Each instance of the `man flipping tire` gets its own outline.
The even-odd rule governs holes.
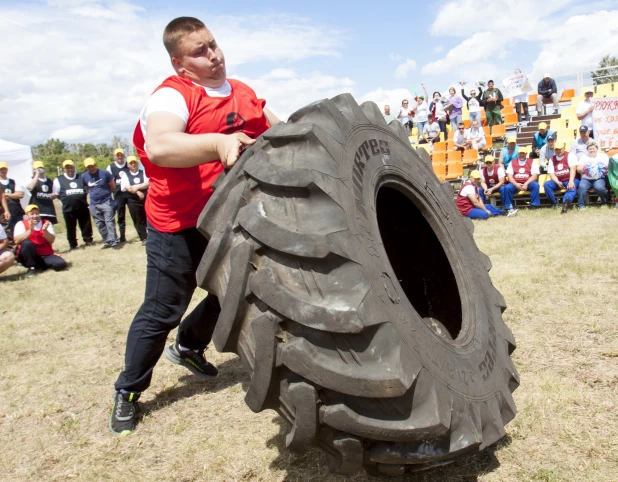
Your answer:
[[[212,184],[224,167],[231,167],[237,160],[241,147],[255,143],[254,139],[279,121],[265,106],[265,101],[257,98],[253,90],[241,82],[226,79],[225,59],[212,34],[200,20],[189,17],[180,17],[170,22],[164,30],[163,40],[176,74],[165,80],[149,98],[141,113],[133,138],[139,157],[150,178],[151,185],[146,207],[148,221],[147,266],[145,298],[129,329],[125,358],[125,369],[116,381],[110,427],[115,434],[127,434],[134,430],[138,415],[136,403],[141,393],[149,386],[153,369],[163,351],[168,332],[179,326],[176,342],[164,351],[170,361],[184,366],[198,376],[206,378],[217,376],[217,369],[204,358],[203,352],[210,341],[220,309],[217,298],[210,294],[180,323],[196,287],[196,270],[208,242],[196,229],[198,217],[212,193]]]

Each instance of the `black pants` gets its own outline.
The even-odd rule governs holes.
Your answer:
[[[128,198],[120,195],[116,195],[115,200],[115,207],[117,211],[117,222],[119,230],[119,235],[120,241],[126,241],[125,230],[126,232],[126,207],[128,202]]]
[[[77,241],[76,228],[78,224],[84,242],[88,243],[93,241],[93,232],[90,214],[90,212],[87,205],[84,206],[69,212],[63,212],[64,219],[66,224],[67,235],[67,239],[70,247],[74,248],[78,245]]]
[[[447,122],[445,121],[437,121],[439,125],[440,129],[440,130],[444,135],[445,142],[448,138],[447,125]]]
[[[425,144],[429,143],[434,144],[432,143],[440,142],[440,138],[439,135],[430,140],[429,138],[429,141],[423,138],[419,141],[419,144]]]
[[[211,339],[220,311],[218,298],[210,294],[196,306],[194,310],[179,323],[189,304],[197,284],[196,279],[196,271],[207,244],[206,240],[194,227],[175,233],[161,233],[148,224],[148,241],[146,245],[147,263],[145,298],[143,303],[134,318],[128,332],[125,356],[125,368],[114,385],[117,391],[122,389],[132,392],[142,392],[150,385],[153,369],[163,351],[168,333],[178,326],[177,342],[184,347],[199,350],[206,348]]]
[[[515,104],[515,108],[516,112],[518,115],[518,120],[521,121],[527,121],[529,118],[529,113],[528,102],[516,102]],[[522,116],[521,108],[522,104],[524,109],[523,115]]]
[[[44,256],[41,256],[36,253],[36,249],[34,243],[28,239],[21,243],[17,259],[22,265],[28,268],[36,268],[44,270],[50,268],[56,271],[64,270],[67,266],[66,261],[61,257],[53,254]]]
[[[128,205],[129,212],[134,225],[139,237],[140,241],[144,241],[147,237],[147,220],[145,211],[144,202],[129,200]]]

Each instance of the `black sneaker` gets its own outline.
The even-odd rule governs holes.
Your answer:
[[[112,245],[106,244],[104,244],[101,249],[104,250],[104,249],[108,249],[112,248]]]
[[[122,249],[123,246],[122,243],[119,242],[119,243],[112,245],[112,249],[117,250]]]
[[[94,246],[94,243],[90,241],[91,242],[86,242],[84,246],[88,247],[93,246]]]
[[[145,239],[141,241],[142,246],[146,246],[146,244],[147,240]]]
[[[38,272],[36,268],[32,267],[33,268],[29,268],[26,274],[26,278],[31,278],[38,274]]]
[[[193,350],[183,350],[179,349],[177,343],[175,343],[165,348],[164,353],[165,357],[171,362],[185,367],[198,377],[207,378],[216,378],[218,375],[218,370],[204,358],[204,350],[199,351]]]
[[[119,242],[122,243],[126,243],[126,237],[124,236],[120,236]]]
[[[110,418],[110,430],[117,435],[127,435],[133,432],[137,423],[139,416],[139,406],[137,402],[140,394],[132,392],[124,392],[116,391],[113,396],[113,403],[112,412]]]

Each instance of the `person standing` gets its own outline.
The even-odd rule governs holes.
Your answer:
[[[401,106],[398,111],[397,118],[401,124],[408,129],[408,134],[410,133],[413,126],[412,118],[410,114],[411,110],[409,106],[409,103],[407,99],[404,99]]]
[[[385,105],[384,108],[383,116],[386,123],[389,124],[394,120],[396,120],[396,118],[392,113],[391,115],[391,110],[390,105]]]
[[[72,160],[66,160],[61,164],[65,173],[56,178],[53,183],[53,198],[59,198],[63,207],[63,216],[66,224],[67,238],[69,244],[70,250],[78,248],[76,229],[78,224],[85,246],[89,246],[93,245],[93,233],[91,220],[87,200],[87,194],[80,175],[75,173],[75,166]]]
[[[523,93],[513,97],[513,102],[515,105],[515,110],[518,115],[518,121],[521,122],[529,121],[530,119],[529,112],[528,95],[527,93]],[[521,69],[516,69],[514,74],[521,74]],[[523,107],[523,113],[521,112]]]
[[[102,249],[106,249],[111,248],[118,249],[120,244],[116,234],[114,218],[114,210],[112,206],[112,194],[116,189],[114,178],[107,170],[98,169],[93,158],[88,158],[83,161],[87,171],[81,175],[82,183],[85,190],[90,196],[90,202],[89,211],[96,224],[104,243]]]
[[[589,137],[594,138],[593,131],[593,117],[592,113],[594,113],[595,105],[592,101],[594,94],[593,90],[590,86],[585,93],[585,99],[578,103],[576,110],[577,119],[581,121],[581,126],[586,126],[588,130]]]
[[[477,82],[478,92],[478,96],[475,88],[470,89],[470,98],[465,95],[464,89],[462,86],[461,92],[462,96],[467,102],[468,109],[469,113],[469,119],[471,126],[473,121],[477,121],[480,126],[482,121],[481,116],[481,100],[483,91]]]
[[[9,240],[9,246],[12,245],[13,236],[12,235],[15,224],[24,218],[25,213],[20,201],[24,197],[24,193],[21,187],[17,185],[14,179],[8,178],[8,166],[6,162],[0,162],[0,185],[4,190],[4,194],[7,202],[8,210],[11,216],[7,224],[7,231],[6,233]]]
[[[464,104],[464,100],[461,96],[456,93],[456,89],[452,86],[449,90],[449,96],[446,102],[445,108],[449,113],[450,120],[451,124],[451,128],[453,131],[457,130],[458,126],[462,121],[462,108]]]
[[[425,92],[425,96],[421,95],[416,98],[417,104],[415,108],[415,117],[418,131],[418,135],[419,141],[422,136],[424,129],[427,124],[429,115],[429,107],[426,100],[427,96],[427,91],[425,85],[421,84]]]
[[[433,93],[433,100],[429,106],[429,112],[433,115],[433,119],[439,124],[440,130],[444,136],[444,140],[448,139],[447,124],[447,115],[444,104],[444,101],[441,96],[440,92],[437,91]]]
[[[30,202],[38,207],[40,212],[40,217],[44,220],[50,221],[53,224],[57,224],[57,219],[54,205],[52,197],[52,193],[53,185],[52,180],[48,179],[45,174],[44,162],[38,161],[33,162],[34,175],[27,188],[30,192],[32,197]]]
[[[150,178],[150,189],[145,203],[148,225],[146,284],[144,301],[133,319],[127,337],[125,368],[116,380],[110,426],[113,433],[124,434],[132,432],[137,422],[137,401],[141,393],[150,385],[153,369],[164,350],[166,339],[171,330],[178,327],[176,341],[164,351],[167,359],[186,368],[201,378],[217,377],[218,371],[203,355],[211,339],[220,310],[218,299],[210,293],[180,323],[196,288],[196,271],[208,242],[196,229],[197,219],[213,191],[211,185],[223,170],[232,166],[238,158],[241,147],[255,143],[254,139],[279,121],[247,85],[235,79],[227,79],[224,55],[212,34],[200,20],[190,17],[180,17],[171,21],[164,30],[163,40],[176,74],[166,79],[150,96],[141,112],[133,139],[138,155]],[[229,126],[226,120],[232,112],[241,121]]]
[[[139,169],[139,163],[136,156],[128,156],[127,163],[129,170],[129,174],[121,173],[121,188],[122,192],[128,193],[128,209],[142,245],[145,246],[147,237],[145,205],[145,200],[149,186],[149,180],[144,171]]]
[[[128,201],[128,197],[126,192],[122,192],[121,187],[121,173],[128,173],[128,168],[125,159],[124,149],[118,148],[114,150],[114,162],[107,167],[107,170],[114,178],[116,188],[113,194],[113,204],[114,209],[117,213],[117,221],[120,239],[121,244],[127,241],[125,235],[126,229],[126,209]]]
[[[550,73],[545,73],[543,79],[538,84],[537,90],[538,94],[536,104],[537,114],[541,115],[543,103],[545,101],[552,101],[554,110],[552,114],[558,114],[559,104],[559,100],[556,82],[550,78]]]
[[[502,124],[502,116],[501,111],[502,107],[503,96],[500,90],[494,87],[494,80],[488,80],[487,89],[483,94],[482,99],[486,114],[487,123],[490,128],[490,134],[492,131],[492,126]]]

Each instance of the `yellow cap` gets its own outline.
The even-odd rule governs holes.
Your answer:
[[[515,136],[511,136],[507,138],[507,143],[516,143],[516,138]]]
[[[126,158],[126,162],[128,163],[133,162],[137,162],[138,160],[136,156],[129,156]]]
[[[74,162],[71,160],[65,160],[64,162],[63,160],[62,166],[63,168],[67,166],[74,166]]]
[[[481,178],[481,174],[480,171],[476,170],[474,170],[470,172],[469,176],[470,178],[479,179]]]
[[[494,162],[495,160],[494,156],[492,155],[486,155],[484,159],[484,162],[487,163]]]
[[[124,154],[124,150],[120,148],[118,148],[114,150],[114,155],[120,154],[118,153]]]
[[[44,165],[42,161],[34,161],[33,165],[33,169],[45,168],[44,167]]]
[[[37,210],[40,208],[36,205],[34,204],[30,204],[26,207],[25,212],[28,213],[34,209],[38,209]]]
[[[527,155],[532,151],[526,148],[521,147],[518,151],[518,154],[522,154],[523,153]]]
[[[554,146],[554,150],[559,149],[565,149],[566,147],[566,143],[564,142],[556,142]]]
[[[84,166],[87,167],[91,166],[95,166],[96,164],[95,160],[92,158],[87,158],[82,162],[84,162]]]
[[[0,162],[0,169],[4,168],[8,168],[8,166],[6,162]]]
[[[540,130],[544,130],[548,128],[547,123],[543,122],[541,122],[538,126]]]

